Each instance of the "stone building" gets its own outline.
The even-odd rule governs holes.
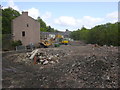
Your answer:
[[[25,45],[25,46],[30,44],[33,43],[34,45],[39,43],[40,39],[40,24],[36,19],[35,21],[32,17],[28,16],[28,12],[22,12],[22,15],[18,16],[17,18],[13,19],[12,24],[12,30],[13,38],[14,42],[16,40],[21,40],[23,45]]]

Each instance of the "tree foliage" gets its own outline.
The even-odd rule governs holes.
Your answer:
[[[47,32],[56,32],[57,30],[56,31],[53,27],[52,29],[51,26],[47,26],[45,22],[39,17],[37,19],[39,23],[40,21],[40,31]]]
[[[105,44],[108,45],[120,45],[120,41],[118,41],[118,38],[120,38],[119,36],[120,36],[118,32],[118,24],[120,23],[117,22],[113,24],[109,23],[103,25],[99,25],[94,27],[91,29],[87,29],[83,27],[81,30],[79,29],[75,31],[74,30],[71,34],[71,38],[73,38],[75,40],[82,40],[88,43],[94,44],[105,45]]]
[[[10,8],[2,9],[2,33],[5,34],[10,34],[11,32],[11,21],[15,18],[21,15],[20,14],[18,11],[17,11],[9,7]]]
[[[72,37],[70,38],[73,38],[75,40],[81,40],[86,41],[88,37],[88,34],[89,30],[83,27],[81,30],[79,28],[77,31],[73,31],[70,36]]]

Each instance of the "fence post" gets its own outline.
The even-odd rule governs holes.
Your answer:
[[[17,49],[17,45],[15,48],[16,48],[16,51],[19,51]]]

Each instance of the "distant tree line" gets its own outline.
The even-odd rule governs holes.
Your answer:
[[[119,26],[118,28],[119,24],[120,26],[120,22],[117,22],[113,24],[109,23],[103,25],[99,25],[94,27],[90,29],[86,29],[85,27],[82,28],[72,32],[71,34],[71,38],[73,38],[75,40],[81,40],[87,43],[94,44],[105,45],[109,45],[120,46],[120,33],[118,31]]]
[[[11,26],[11,21],[15,18],[21,15],[19,12],[19,11],[13,9],[13,8],[10,7],[8,8],[0,10],[2,11],[2,16],[1,14],[0,19],[2,22],[2,34],[11,34],[11,30],[12,32],[11,28],[12,24]],[[59,31],[55,29],[50,26],[47,26],[45,22],[39,17],[38,16],[37,21],[40,22],[40,31],[49,32],[57,32]]]

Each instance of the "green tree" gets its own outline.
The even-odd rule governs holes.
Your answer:
[[[119,42],[120,34],[119,32],[118,34],[118,29],[120,26],[119,27],[119,22],[117,22],[113,24],[109,23],[107,23],[103,25],[98,25],[94,27],[93,28],[88,30],[89,29],[84,28],[84,27],[75,31],[74,30],[71,34],[71,38],[73,38],[75,40],[82,40],[87,42],[88,43],[94,44],[105,45],[105,44],[108,45],[116,45],[116,46],[120,45],[120,40]]]
[[[46,32],[47,31],[46,27],[46,23],[39,17],[38,16],[37,20],[40,24],[40,31]]]
[[[50,32],[51,32],[51,28],[52,30],[51,26],[47,26],[47,31]]]
[[[42,28],[46,28],[46,24],[39,16],[37,19],[39,23],[40,22],[41,29]]]
[[[18,11],[17,11],[9,7],[10,8],[2,9],[2,33],[5,34],[10,34],[11,32],[11,23],[13,19],[21,15],[20,14]]]
[[[39,17],[37,19],[39,23],[40,21],[40,31],[47,32],[56,32],[56,30],[53,30],[55,29],[50,26],[47,26],[45,22]]]

